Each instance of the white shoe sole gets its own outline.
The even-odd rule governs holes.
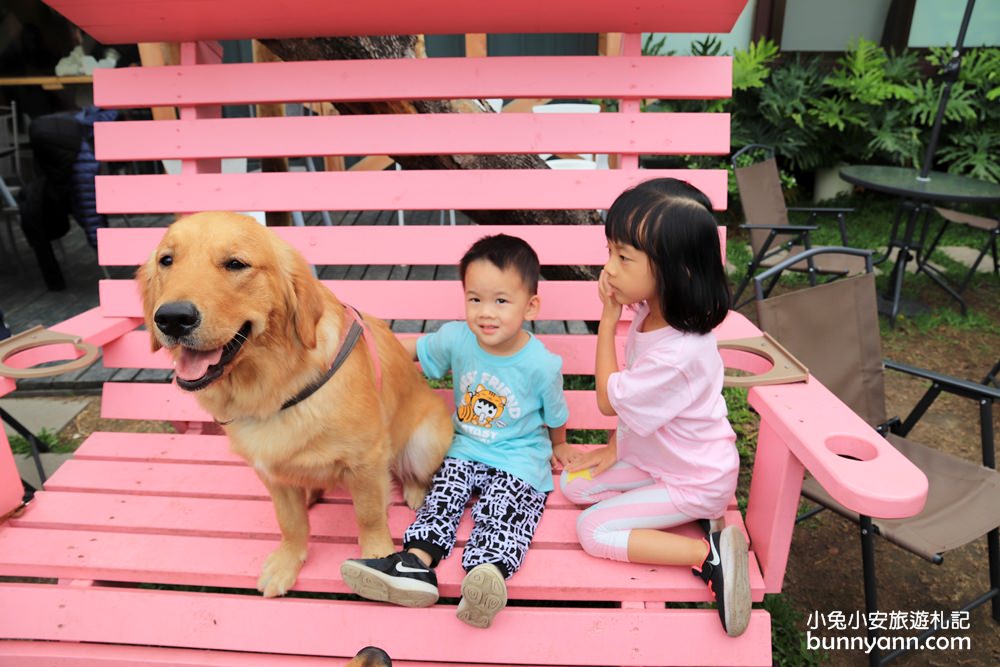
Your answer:
[[[457,618],[469,625],[480,628],[489,628],[495,615],[507,605],[507,590],[503,576],[495,566],[488,564],[484,564],[474,567],[464,578],[461,586],[462,598],[457,609]]]
[[[725,624],[727,635],[734,637],[741,635],[748,626],[751,608],[751,598],[748,568],[748,545],[741,531],[736,526],[729,526],[721,532],[719,546],[724,578]]]
[[[436,603],[439,597],[438,589],[431,584],[407,578],[388,575],[353,561],[345,561],[340,568],[343,580],[352,591],[363,598],[374,601],[385,602],[408,607],[427,607]]]

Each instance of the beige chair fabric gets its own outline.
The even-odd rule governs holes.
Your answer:
[[[789,224],[784,196],[782,192],[777,164],[773,157],[751,165],[734,169],[746,224],[775,226]],[[755,255],[761,250],[768,236],[768,230],[750,230],[751,249]]]
[[[756,301],[757,314],[761,328],[771,335],[809,368],[809,372],[870,424],[876,426],[886,422],[882,360],[874,278],[874,274],[864,274]]]
[[[937,207],[933,208],[945,221],[934,239],[926,251],[928,259],[932,255],[949,224],[958,224],[969,228],[986,232],[985,238],[977,256],[958,285],[957,291],[961,294],[968,285],[983,260],[988,254],[992,254],[994,274],[1000,273],[1000,257],[998,257],[998,238],[1000,238],[1000,218],[979,216],[944,208]]]
[[[910,440],[891,435],[886,436],[893,445],[927,475],[929,482],[928,497],[924,510],[916,516],[903,520],[873,519],[873,523],[881,535],[890,541],[928,560],[933,560],[939,555],[977,539],[1000,524],[1000,474],[993,470],[952,456]],[[858,515],[833,500],[813,478],[804,481],[802,495],[825,506],[854,521],[858,521]]]

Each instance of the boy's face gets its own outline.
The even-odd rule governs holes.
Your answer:
[[[506,356],[518,351],[528,339],[528,333],[521,328],[525,320],[533,320],[537,315],[540,303],[538,295],[531,295],[518,273],[512,268],[501,270],[488,260],[482,259],[470,263],[467,268],[464,283],[466,314],[466,321],[483,350],[495,355]]]

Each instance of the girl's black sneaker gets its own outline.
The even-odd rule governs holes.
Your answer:
[[[709,552],[700,569],[692,567],[692,572],[706,583],[715,596],[718,610],[723,627],[729,636],[736,637],[744,632],[749,622],[751,607],[748,564],[748,545],[742,533],[736,526],[730,526],[721,531],[709,534],[707,538]]]

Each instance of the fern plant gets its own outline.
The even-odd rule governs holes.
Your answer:
[[[826,167],[840,161],[865,160],[879,153],[883,159],[902,164],[915,156],[912,134],[905,127],[912,124],[909,118],[896,112],[901,105],[912,105],[918,96],[909,83],[916,79],[917,61],[912,55],[895,56],[873,42],[860,38],[837,60],[836,65],[824,79],[821,93],[809,101],[809,115],[823,130]]]
[[[1000,133],[995,126],[991,128],[973,128],[966,131],[955,133],[947,144],[938,151],[938,156],[948,164],[949,171],[1000,184]]]
[[[994,48],[967,49],[963,54],[957,80],[953,85],[944,117],[940,146],[935,157],[935,168],[1000,183],[1000,105],[996,104],[1000,96],[1000,49]],[[935,48],[930,50],[926,61],[935,68],[943,67],[950,60],[952,53],[950,48]],[[933,116],[921,110],[919,121],[930,118],[929,123],[933,123]],[[939,97],[935,96],[934,113]]]

